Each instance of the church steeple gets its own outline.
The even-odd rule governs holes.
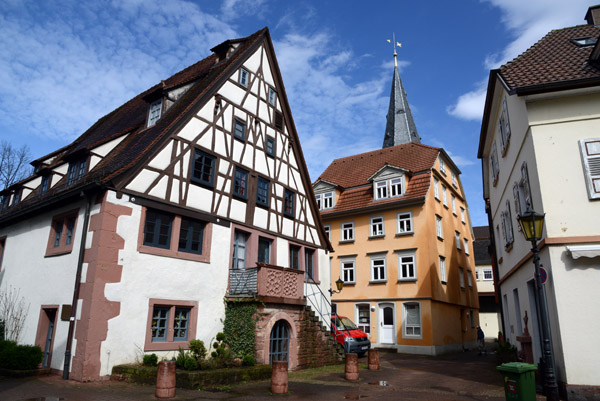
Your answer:
[[[394,38],[394,71],[389,105],[384,139],[383,144],[383,148],[402,144],[410,142],[416,142],[420,143],[420,137],[417,131],[398,70],[397,65],[397,57],[395,37]],[[401,46],[399,42],[397,46]]]

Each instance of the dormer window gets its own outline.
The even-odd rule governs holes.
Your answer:
[[[0,211],[5,211],[8,206],[8,204],[10,196],[9,194],[3,194],[0,198]]]
[[[42,195],[46,193],[48,189],[49,185],[50,177],[49,175],[44,175],[46,176],[42,176],[42,179],[40,187],[40,194]]]
[[[334,193],[332,192],[328,192],[319,194],[314,195],[316,196],[317,203],[319,210],[331,209],[333,207]]]
[[[162,106],[162,99],[158,99],[160,100],[155,101],[150,104],[148,118],[148,127],[155,125],[157,121],[161,118]]]
[[[86,167],[86,159],[81,159],[76,161],[70,162],[67,174],[67,184],[68,186],[72,185],[81,179],[85,173]]]
[[[12,206],[16,206],[20,201],[21,195],[21,188],[16,188],[13,195]]]
[[[374,182],[374,186],[375,200],[398,197],[403,195],[404,183],[403,185],[404,177],[397,177],[386,180]]]
[[[249,73],[246,69],[242,68],[240,70],[239,81],[240,85],[246,88],[248,87],[249,77]]]

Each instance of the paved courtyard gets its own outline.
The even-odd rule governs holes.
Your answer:
[[[358,383],[345,382],[342,365],[339,369],[313,370],[290,374],[289,393],[279,397],[286,400],[400,400],[488,400],[501,401],[505,399],[501,375],[495,370],[495,355],[479,356],[474,351],[439,357],[429,357],[388,353],[380,353],[381,370],[377,371],[360,370],[360,379]],[[121,401],[154,400],[154,387],[118,382],[81,383],[72,381],[63,381],[58,375],[38,378],[14,379],[0,378],[0,401]],[[278,398],[269,392],[270,380],[229,386],[203,391],[177,389],[175,400],[271,400]],[[366,363],[366,357],[362,357],[359,362]]]

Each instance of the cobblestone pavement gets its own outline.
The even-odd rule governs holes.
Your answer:
[[[433,357],[388,353],[380,353],[380,371],[360,369],[360,380],[356,384],[345,381],[343,372],[307,378],[291,378],[289,385],[289,393],[279,397],[286,400],[379,400],[480,400],[501,401],[505,399],[501,375],[495,369],[495,357],[491,355],[478,356],[475,352]],[[0,378],[0,401],[123,401],[154,400],[155,387],[110,381],[90,383],[63,381],[59,376],[15,379]],[[272,400],[277,397],[269,392],[270,380],[237,385],[227,386],[216,392],[177,389],[175,400]],[[360,362],[367,362],[365,356]],[[541,401],[545,397],[537,396]]]

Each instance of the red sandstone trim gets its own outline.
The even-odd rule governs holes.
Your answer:
[[[61,255],[66,254],[71,252],[74,244],[79,212],[79,207],[53,217],[50,230],[45,257]],[[66,245],[67,229],[68,220],[73,217],[75,218],[71,240],[70,244]],[[59,221],[62,225],[62,230],[59,245],[58,247],[54,247],[56,232],[56,226]]]
[[[246,245],[246,268],[251,268],[256,265],[258,258],[258,245],[259,237],[263,237],[272,240],[270,251],[270,265],[277,265],[276,255],[277,256],[276,248],[277,250],[277,237],[267,233],[247,227],[231,223],[231,242],[230,256],[229,260],[232,261],[233,259],[235,232],[237,230],[246,233],[248,237]]]
[[[45,311],[55,309],[55,314],[53,330],[51,336],[50,351],[47,363],[50,368],[52,358],[53,350],[56,328],[56,322],[58,318],[59,305],[41,305],[40,312],[38,322],[38,328],[36,334],[35,345],[38,345],[44,353],[45,349],[47,336],[50,322]]]
[[[184,349],[189,349],[189,341],[196,338],[196,334],[198,310],[198,301],[169,300],[150,298],[149,301],[148,314],[145,338],[144,351],[171,350],[177,350],[180,346]],[[153,311],[154,306],[161,306],[170,307],[169,319],[166,342],[152,342],[152,334],[151,330]],[[188,324],[188,336],[186,341],[173,341],[174,333],[174,323],[175,307],[185,306],[190,308],[190,312]]]
[[[298,351],[299,349],[297,328],[293,319],[285,312],[280,311],[273,315],[265,327],[263,334],[264,336],[263,363],[269,363],[270,355],[270,334],[276,322],[280,320],[284,320],[287,322],[289,330],[289,347],[288,351],[289,359],[289,369],[292,370],[298,365]],[[264,313],[263,309],[262,313]]]
[[[139,225],[140,225],[138,237],[138,252],[143,253],[180,259],[189,260],[206,263],[210,263],[210,255],[213,223],[206,222],[204,230],[202,248],[202,254],[198,254],[178,251],[179,234],[181,225],[181,216],[177,215],[174,215],[173,223],[171,229],[171,240],[169,249],[160,248],[146,245],[143,244],[144,238],[144,230],[147,207],[142,207],[142,212]]]
[[[77,322],[75,332],[76,346],[71,367],[71,379],[81,381],[92,381],[103,380],[100,376],[101,364],[101,347],[108,334],[108,321],[120,315],[120,302],[110,301],[105,298],[105,285],[111,283],[117,283],[121,281],[122,267],[118,261],[119,251],[124,249],[125,240],[117,234],[117,224],[120,216],[130,216],[133,208],[108,202],[107,197],[108,192],[103,195],[99,195],[96,204],[100,205],[99,213],[91,214],[88,233],[92,241],[91,247],[86,249],[84,255],[84,263],[88,264],[86,281],[81,283],[79,297],[81,318]]]

